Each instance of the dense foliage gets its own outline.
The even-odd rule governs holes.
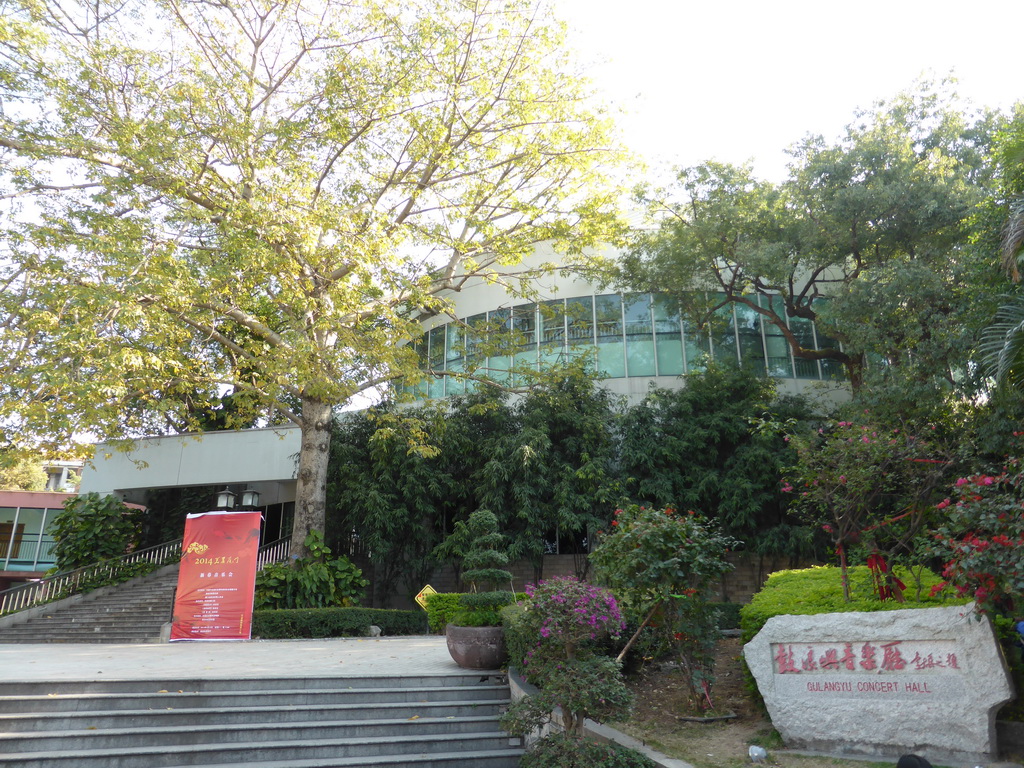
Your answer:
[[[350,607],[340,608],[256,610],[253,615],[252,635],[264,639],[282,639],[362,636],[369,636],[371,626],[379,627],[384,636],[425,634],[426,629],[423,613],[419,609],[408,611]]]
[[[902,589],[887,568],[893,557],[913,555],[920,560],[921,552],[915,552],[923,531],[937,522],[933,498],[949,475],[952,460],[941,448],[924,437],[900,429],[886,429],[875,424],[840,421],[821,427],[816,434],[794,436],[792,441],[798,448],[798,462],[789,471],[782,490],[794,494],[796,508],[811,521],[821,526],[833,543],[840,563],[845,596],[850,599],[847,582],[847,566],[852,548],[857,547],[862,559],[869,558],[883,570],[886,584],[879,591],[902,601]]]
[[[290,561],[267,564],[256,574],[254,609],[307,609],[333,607],[345,607],[358,605],[369,582],[362,577],[362,572],[345,556],[331,557],[331,549],[325,545],[319,531],[308,534],[304,549],[310,553]]]
[[[1024,603],[1024,473],[1019,456],[1009,457],[1001,470],[993,474],[981,473],[957,479],[950,495],[937,504],[937,508],[946,512],[948,519],[935,533],[935,551],[945,563],[942,574],[945,582],[935,587],[936,592],[947,587],[957,595],[971,597],[982,610],[994,611],[1018,618]]]
[[[746,372],[713,368],[689,376],[680,392],[655,391],[634,409],[617,406],[611,395],[577,371],[541,384],[513,403],[497,388],[484,388],[443,404],[398,410],[389,404],[343,417],[334,428],[329,492],[329,540],[348,547],[354,541],[374,566],[375,598],[384,600],[401,586],[415,593],[439,564],[452,564],[460,575],[470,538],[465,524],[471,512],[483,507],[495,514],[510,560],[529,560],[540,576],[544,553],[573,554],[577,577],[587,572],[595,532],[606,524],[608,510],[632,500],[674,504],[682,497],[756,552],[771,554],[804,554],[813,551],[813,533],[786,513],[789,497],[779,490],[779,471],[792,460],[783,437],[756,430],[751,421],[764,417],[798,420],[807,416],[806,405],[775,397],[772,383]]]
[[[813,533],[788,514],[788,498],[778,490],[781,470],[792,463],[796,457],[781,435],[751,428],[752,423],[767,418],[802,424],[810,415],[806,403],[777,396],[773,382],[741,369],[712,366],[701,372],[684,376],[684,387],[676,390],[653,390],[643,402],[627,411],[621,420],[620,469],[628,499],[648,506],[693,509],[716,519],[723,532],[742,540],[747,550],[765,554],[809,555],[815,550]]]
[[[757,180],[748,168],[711,162],[680,171],[677,189],[649,195],[658,217],[656,229],[641,231],[624,269],[623,280],[630,288],[678,293],[698,325],[713,319],[715,311],[732,304],[763,320],[798,360],[822,360],[830,371],[842,369],[855,390],[865,384],[870,360],[888,364],[871,368],[883,378],[894,377],[905,383],[943,381],[948,389],[956,386],[978,332],[988,315],[993,295],[979,295],[979,285],[992,283],[992,254],[970,248],[977,206],[995,189],[988,153],[1000,119],[958,102],[949,87],[925,85],[858,113],[837,142],[810,134],[794,145],[788,178],[777,184]],[[808,320],[815,324],[817,336],[808,332]],[[707,295],[692,290],[706,285]]]
[[[714,648],[719,635],[717,614],[710,603],[711,591],[732,567],[726,560],[726,554],[737,542],[719,532],[714,524],[690,511],[682,512],[670,508],[656,509],[634,506],[615,510],[610,532],[603,536],[591,556],[598,578],[613,589],[634,615],[644,617],[634,637],[647,625],[655,623],[666,645],[671,648],[687,673],[691,705],[698,711],[713,709],[711,691],[714,680]],[[624,658],[633,639],[618,656]]]
[[[53,553],[55,560],[55,571],[71,570],[127,554],[137,545],[141,527],[141,511],[127,506],[114,496],[101,496],[94,492],[67,499],[61,512],[54,518],[49,530],[54,539]]]

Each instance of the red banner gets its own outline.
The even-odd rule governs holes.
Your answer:
[[[246,512],[212,512],[188,515],[186,519],[181,563],[172,621],[170,640],[237,640],[250,638],[261,516],[259,511]]]

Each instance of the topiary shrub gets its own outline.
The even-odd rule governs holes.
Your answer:
[[[471,584],[471,592],[463,595],[460,601],[460,609],[451,619],[452,624],[467,627],[490,627],[501,626],[500,609],[515,600],[512,589],[512,574],[504,568],[509,564],[509,557],[503,550],[504,538],[499,531],[496,516],[487,509],[478,509],[471,514],[468,521],[469,549],[463,561],[463,580]],[[504,591],[496,588],[507,583],[511,589]]]

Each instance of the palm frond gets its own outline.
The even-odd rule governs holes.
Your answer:
[[[995,379],[998,384],[1024,388],[1024,296],[1013,297],[999,308],[993,323],[983,331],[979,347],[980,361],[984,371]]]
[[[1024,197],[1015,199],[1011,202],[1009,216],[1003,228],[1000,251],[1004,270],[1010,275],[1014,282],[1019,282],[1021,278],[1020,264],[1024,249]]]

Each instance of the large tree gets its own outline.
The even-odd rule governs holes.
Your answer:
[[[62,443],[79,434],[118,440],[162,429],[198,427],[207,403],[230,388],[241,395],[235,417],[291,421],[302,428],[293,548],[299,548],[309,529],[322,529],[332,408],[356,395],[415,370],[416,319],[448,310],[444,297],[474,275],[501,269],[512,290],[532,275],[512,267],[540,241],[553,241],[574,256],[606,234],[615,198],[601,171],[616,159],[606,123],[590,105],[590,95],[563,52],[562,27],[532,0],[218,0],[0,0],[1,196],[15,208],[0,233],[5,335],[0,416],[10,438],[32,434]]]
[[[884,361],[890,369],[911,365],[951,381],[966,349],[963,330],[975,306],[974,267],[965,250],[976,205],[983,199],[990,174],[987,153],[995,118],[967,111],[941,92],[923,86],[857,115],[838,142],[810,135],[793,147],[788,179],[779,184],[757,180],[749,168],[711,162],[680,172],[677,189],[653,198],[660,218],[656,227],[640,235],[626,263],[623,280],[634,288],[679,292],[698,323],[729,304],[743,305],[758,315],[784,340],[797,359],[828,361],[843,366],[855,389],[862,383],[868,357]],[[806,322],[816,323],[820,342],[815,346]]]

